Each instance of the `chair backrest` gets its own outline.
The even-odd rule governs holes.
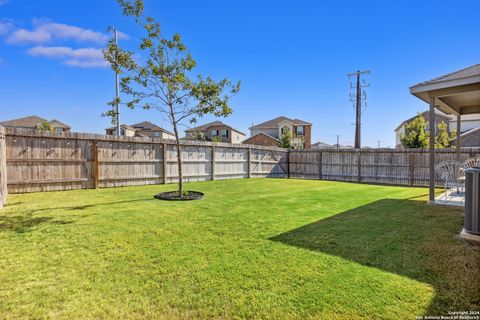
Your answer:
[[[480,157],[473,157],[475,158],[470,158],[465,161],[464,162],[462,166],[463,169],[466,169],[476,167],[480,167]]]
[[[449,160],[451,161],[444,161],[440,163],[435,166],[435,171],[436,173],[439,177],[447,182],[452,181],[454,181],[458,179],[458,172],[459,174],[458,169],[457,171],[458,165],[456,161]]]

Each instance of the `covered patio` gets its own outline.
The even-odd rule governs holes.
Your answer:
[[[480,113],[480,63],[461,70],[457,71],[426,81],[422,82],[410,87],[410,93],[429,104],[429,124],[435,124],[435,108],[449,115],[454,115],[457,117],[456,138],[456,159],[458,167],[460,163],[461,133],[461,120],[463,115]],[[437,128],[434,126],[430,126],[429,165],[429,203],[435,203],[435,137]]]

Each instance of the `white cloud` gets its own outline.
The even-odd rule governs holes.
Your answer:
[[[72,40],[80,42],[91,42],[101,44],[107,42],[110,37],[110,35],[104,33],[66,24],[57,23],[44,19],[33,19],[32,23],[34,26],[32,30],[28,30],[22,28],[15,31],[7,38],[7,42],[12,44],[23,43],[45,44],[53,40]],[[129,36],[123,33],[119,33],[119,38],[123,39],[127,39]]]
[[[60,60],[64,64],[70,66],[81,67],[85,68],[98,67],[105,67],[109,64],[103,59],[103,55],[100,49],[90,48],[85,48],[75,49],[68,47],[53,47],[37,46],[32,48],[27,51],[31,56],[38,57],[42,57],[52,59]]]
[[[0,21],[0,36],[4,35],[10,32],[13,28],[14,27],[12,23],[8,21]]]

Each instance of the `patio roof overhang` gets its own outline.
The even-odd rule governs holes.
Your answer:
[[[480,63],[467,68],[420,83],[410,87],[410,93],[422,100],[430,104],[429,123],[435,123],[435,108],[436,108],[447,114],[452,114],[457,116],[457,137],[456,141],[457,155],[457,161],[460,162],[460,149],[461,143],[460,139],[461,131],[461,115],[480,113]],[[434,202],[435,174],[434,170],[435,162],[434,142],[435,132],[434,125],[430,131],[430,202]]]

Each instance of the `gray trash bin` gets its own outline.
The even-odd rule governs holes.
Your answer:
[[[464,226],[465,232],[476,235],[480,235],[480,168],[470,168],[465,170],[465,209]]]

